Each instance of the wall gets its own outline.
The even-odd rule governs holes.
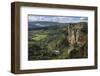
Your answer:
[[[99,63],[98,67],[99,66],[98,70],[84,70],[78,71],[58,72],[46,73],[30,74],[15,75],[11,73],[10,72],[10,64],[11,56],[10,58],[11,52],[11,47],[10,49],[11,45],[10,46],[11,42],[10,38],[11,34],[11,22],[10,24],[11,19],[10,16],[11,18],[10,11],[10,3],[16,0],[1,0],[0,5],[0,76],[56,76],[54,75],[59,76],[86,76],[84,75],[89,76],[100,76],[99,73],[100,75],[100,61],[99,59],[98,65]],[[100,17],[100,5],[99,7],[100,1],[98,0],[18,0],[16,1],[36,2],[46,3],[50,3],[65,4],[70,4],[79,5],[83,5],[98,6],[99,8],[99,14],[98,16]],[[99,43],[98,46],[100,46],[100,34],[98,37],[98,40],[99,38],[98,43]],[[100,50],[98,47],[99,58],[100,58],[100,52],[99,50]],[[100,31],[98,28],[98,33],[100,33]],[[99,17],[98,19],[100,20],[100,19]],[[97,27],[100,28],[100,26]],[[98,24],[100,24],[99,22]]]

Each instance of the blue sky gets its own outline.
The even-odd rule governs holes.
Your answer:
[[[28,16],[28,20],[29,22],[40,21],[45,21],[54,22],[67,23],[71,23],[84,22],[88,22],[88,17],[74,16],[49,16],[43,15],[45,16],[41,15],[30,15]]]

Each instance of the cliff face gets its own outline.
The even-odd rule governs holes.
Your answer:
[[[79,57],[83,58],[81,57],[87,57],[87,52],[88,48],[87,50],[88,39],[88,35],[87,37],[88,33],[88,28],[86,23],[78,23],[76,24],[70,24],[67,29],[67,33],[68,33],[67,37],[66,37],[69,43],[69,46],[68,53],[71,58],[81,58]]]

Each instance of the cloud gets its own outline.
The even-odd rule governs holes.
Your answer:
[[[35,15],[32,15],[28,16],[28,18],[29,22],[36,21],[45,21],[54,22],[67,23],[72,23],[83,22],[87,22],[88,20],[88,18],[87,17],[83,17],[73,16],[43,16]]]
[[[81,17],[80,20],[80,22],[88,22],[88,18],[86,17]]]

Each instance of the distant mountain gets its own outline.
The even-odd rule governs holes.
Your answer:
[[[34,22],[28,22],[28,28],[30,29],[34,28],[32,29],[38,28],[51,26],[56,26],[65,25],[65,23],[52,22],[42,21],[36,21]]]
[[[28,22],[28,28],[29,30],[34,29],[45,28],[50,27],[54,27],[54,26],[58,27],[70,24],[77,24],[75,23],[64,23],[54,22],[42,21],[36,21],[32,22]],[[83,24],[87,22],[81,22]]]

